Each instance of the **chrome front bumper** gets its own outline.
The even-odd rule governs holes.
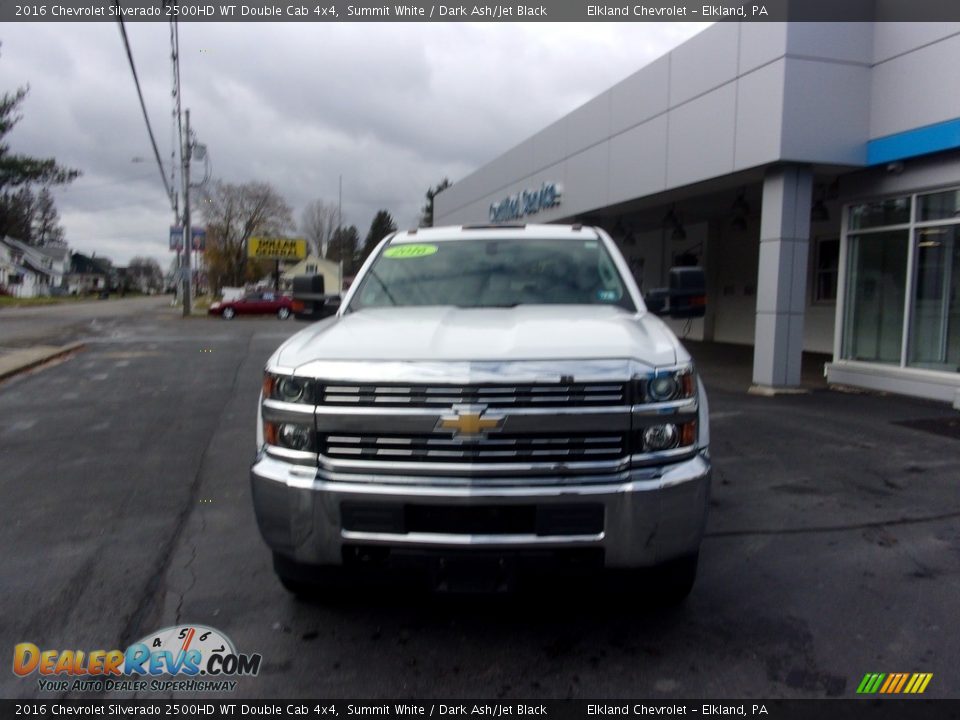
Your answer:
[[[647,567],[697,552],[704,531],[709,497],[711,471],[708,453],[704,450],[689,459],[661,467],[632,470],[605,482],[528,486],[471,487],[321,480],[316,468],[292,464],[264,454],[258,457],[251,469],[253,499],[258,525],[266,542],[274,552],[303,564],[342,565],[344,546],[381,546],[410,549],[486,549],[508,553],[512,551],[590,548],[602,549],[606,568]],[[592,503],[604,506],[603,530],[597,534],[580,535],[408,533],[356,532],[341,527],[341,503],[372,500],[442,506]]]

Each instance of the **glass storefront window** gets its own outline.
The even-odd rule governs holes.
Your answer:
[[[860,230],[909,223],[910,219],[910,205],[911,199],[908,195],[879,201],[855,205],[850,208],[848,230]]]
[[[909,241],[909,231],[905,229],[853,236],[849,238],[848,274],[843,341],[843,357],[853,360],[899,364],[901,358]]]
[[[816,250],[815,279],[814,286],[814,302],[820,303],[829,302],[835,302],[837,293],[837,284],[839,261],[839,239],[833,238],[817,239]]]
[[[912,310],[908,351],[909,366],[954,372],[960,368],[960,225],[919,228],[915,233],[916,250]]]
[[[918,196],[918,211],[917,218],[918,222],[955,219],[960,220],[960,190],[951,190],[944,192],[934,193]]]

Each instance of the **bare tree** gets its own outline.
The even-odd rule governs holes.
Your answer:
[[[127,273],[128,289],[137,290],[143,292],[156,292],[163,289],[163,273],[158,262],[152,257],[135,256],[128,262]]]
[[[419,225],[421,227],[432,227],[434,222],[434,200],[437,194],[450,187],[451,183],[448,178],[444,178],[441,182],[434,187],[429,188],[425,195],[426,199],[426,203],[421,210],[421,215]]]
[[[310,202],[304,209],[301,220],[301,229],[313,253],[319,257],[324,257],[327,251],[327,247],[334,236],[339,221],[337,205],[325,202],[321,199],[317,199]]]
[[[33,243],[39,246],[65,246],[64,235],[64,228],[60,225],[58,212],[57,212],[52,194],[48,187],[43,187],[36,199],[35,213],[33,219]]]
[[[246,260],[247,242],[255,234],[280,235],[294,227],[291,209],[275,188],[268,183],[252,182],[239,185],[227,183],[218,180],[209,184],[204,194],[201,212],[207,226],[207,243],[206,258],[212,282],[217,289],[227,282],[239,286],[247,279],[248,267]],[[251,269],[261,272],[260,267],[254,268],[251,264]]]

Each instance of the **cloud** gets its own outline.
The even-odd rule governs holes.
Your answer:
[[[693,23],[523,23],[483,24],[455,23],[183,23],[179,25],[183,107],[189,107],[197,138],[208,146],[214,176],[229,182],[264,181],[274,184],[299,217],[303,206],[316,197],[335,204],[342,175],[344,222],[357,225],[363,236],[379,208],[390,210],[401,227],[414,225],[427,189],[446,176],[454,182],[645,65],[703,28]],[[71,246],[109,256],[119,265],[135,255],[150,254],[168,265],[167,233],[173,217],[153,155],[116,23],[26,23],[4,37],[0,65],[0,91],[29,83],[31,92],[23,107],[24,119],[9,138],[15,150],[59,160],[84,172],[83,178],[55,193]],[[126,24],[144,96],[162,158],[169,170],[173,130],[169,25],[163,23]]]

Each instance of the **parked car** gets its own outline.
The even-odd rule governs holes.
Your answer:
[[[276,314],[279,319],[284,320],[291,316],[294,303],[290,297],[275,292],[258,292],[249,294],[241,298],[229,301],[216,302],[211,305],[208,311],[209,315],[218,315],[228,320],[237,315],[246,314]]]
[[[671,330],[648,309],[615,243],[602,229],[581,226],[529,225],[422,229],[390,235],[370,255],[334,316],[315,322],[285,342],[267,362],[259,405],[256,460],[251,469],[253,501],[260,531],[274,554],[274,567],[282,583],[294,593],[306,594],[396,571],[405,579],[419,577],[437,590],[498,590],[541,573],[560,576],[607,568],[648,596],[678,603],[692,588],[707,514],[711,471],[707,398],[691,358]],[[674,317],[703,317],[705,292],[701,269],[671,271],[671,288],[658,294],[655,311]]]

